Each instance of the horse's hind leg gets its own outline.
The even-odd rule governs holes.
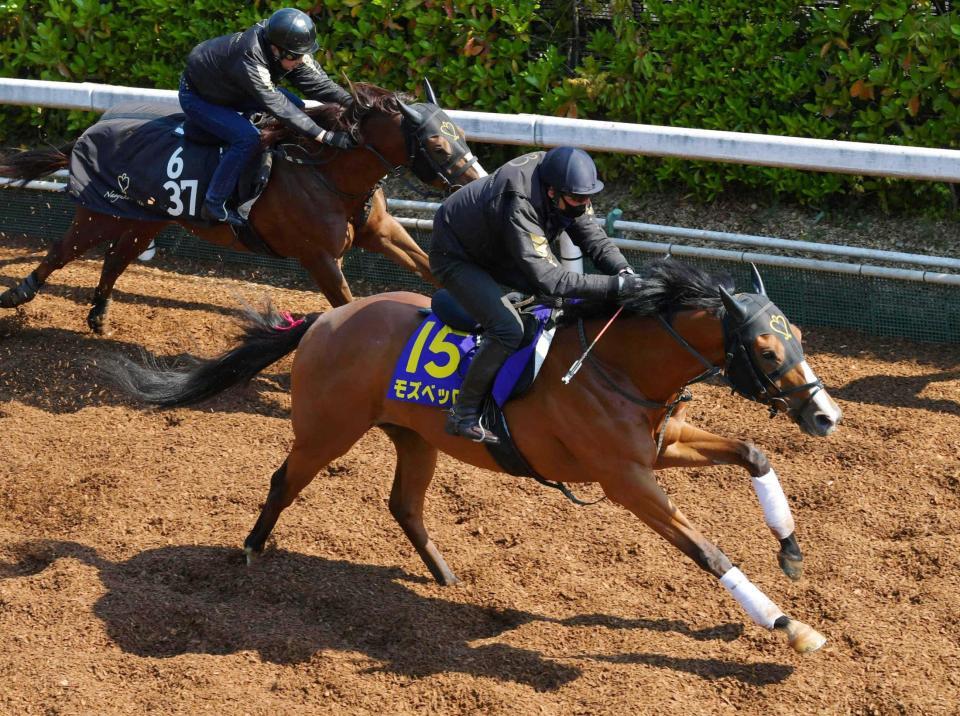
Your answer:
[[[810,626],[788,617],[739,570],[734,566],[723,552],[704,537],[699,531],[673,504],[657,483],[652,469],[638,467],[619,473],[614,477],[600,481],[606,495],[613,501],[626,507],[655,531],[688,556],[699,566],[716,577],[756,623],[766,628],[784,631],[791,646],[798,652],[817,651],[825,642],[825,638]]]
[[[304,488],[311,483],[319,471],[333,460],[346,453],[362,434],[362,430],[354,436],[341,435],[337,441],[324,440],[323,428],[318,428],[314,431],[306,430],[302,433],[306,438],[295,440],[294,446],[287,458],[272,477],[267,499],[253,528],[244,542],[244,550],[248,564],[252,563],[256,556],[263,552],[267,540],[277,522],[282,511],[292,503]]]
[[[678,423],[676,427],[670,428],[665,441],[665,447],[656,464],[655,469],[675,467],[685,468],[732,464],[738,465],[748,471],[751,476],[751,481],[764,515],[765,522],[780,544],[778,562],[784,573],[792,580],[798,580],[802,577],[803,557],[795,533],[795,524],[787,501],[777,476],[765,454],[749,442],[721,437],[685,423]]]
[[[88,314],[87,323],[91,330],[98,334],[106,335],[107,314],[109,309],[110,297],[116,281],[134,258],[145,250],[149,243],[159,232],[167,222],[161,221],[154,222],[128,220],[125,227],[121,227],[119,237],[111,243],[107,249],[98,285],[94,292],[93,305]]]
[[[52,243],[46,255],[37,266],[19,285],[0,294],[0,307],[12,308],[32,300],[50,275],[104,240],[119,235],[120,231],[114,218],[93,212],[81,206],[76,210],[72,223],[66,234],[60,239]]]
[[[414,431],[396,426],[381,426],[396,446],[397,462],[389,503],[390,512],[399,524],[434,578],[441,585],[448,586],[456,584],[460,581],[451,571],[440,552],[430,538],[423,521],[423,510],[426,491],[434,473],[438,451]]]

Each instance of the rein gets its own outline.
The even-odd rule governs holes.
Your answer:
[[[449,195],[436,191],[427,191],[409,180],[402,170],[409,168],[404,164],[393,166],[389,162],[385,157],[372,146],[364,143],[363,147],[375,155],[388,171],[388,174],[392,174],[402,181],[407,188],[426,199],[442,199]],[[407,161],[411,164],[414,160],[417,146],[413,149],[414,153],[409,156]]]
[[[275,151],[280,159],[296,164],[305,166],[320,167],[330,163],[334,157],[323,159],[316,159],[304,148],[297,144],[277,145]],[[348,200],[360,199],[369,196],[370,190],[357,193],[347,192],[338,188],[320,172],[315,174],[325,188],[335,195]],[[308,158],[300,158],[292,156],[284,147],[293,147],[304,153]],[[366,148],[371,148],[367,145],[362,145]]]
[[[668,423],[679,403],[692,401],[692,396],[689,386],[703,381],[720,373],[721,369],[714,365],[684,339],[663,316],[658,314],[657,318],[666,331],[685,349],[705,365],[706,369],[689,381],[682,385],[674,400],[665,402],[654,401],[640,395],[632,394],[622,389],[603,367],[599,359],[590,354],[590,350],[600,337],[622,310],[622,305],[594,341],[588,345],[582,317],[578,321],[578,334],[585,354],[574,364],[578,370],[583,361],[587,362],[611,391],[639,406],[649,409],[666,411],[656,442],[658,455],[660,454]],[[571,377],[576,371],[572,367],[563,382],[570,382],[566,378]]]
[[[418,139],[414,135],[412,144],[408,141],[408,148],[412,152],[404,164],[393,165],[374,147],[368,143],[363,143],[360,147],[372,153],[386,169],[385,175],[379,179],[380,183],[388,175],[392,174],[401,180],[410,190],[415,192],[425,199],[446,198],[447,194],[436,191],[427,191],[412,182],[401,171],[414,163],[417,151],[423,150]],[[330,163],[336,155],[323,159],[315,159],[305,148],[298,144],[281,144],[274,150],[280,159],[299,165],[318,167]],[[342,190],[337,187],[319,171],[318,177],[323,185],[332,193],[342,198],[350,200],[363,198],[369,195],[369,192],[353,193]],[[292,147],[305,154],[307,158],[299,158],[292,155],[285,147]],[[461,174],[466,171],[473,163],[468,163],[460,173]],[[448,186],[454,186],[447,181]]]

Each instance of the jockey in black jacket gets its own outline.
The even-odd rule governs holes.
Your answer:
[[[435,215],[429,262],[435,277],[485,330],[484,337],[470,365],[446,425],[447,432],[479,442],[498,443],[498,439],[480,424],[482,404],[502,363],[519,348],[523,335],[522,319],[503,294],[501,286],[542,296],[614,299],[623,291],[635,290],[639,280],[619,250],[595,222],[590,197],[602,190],[594,162],[585,151],[572,147],[558,147],[546,152],[534,152],[514,159],[487,176],[462,187],[443,203]],[[591,260],[600,273],[587,275],[566,270],[557,259],[556,240],[564,232]]]
[[[229,144],[211,180],[201,212],[201,218],[239,225],[244,222],[234,209],[225,205],[233,194],[242,169],[259,147],[260,131],[240,113],[268,112],[289,128],[340,150],[356,145],[348,133],[323,130],[303,110],[304,102],[291,92],[276,87],[275,83],[284,77],[309,98],[319,101],[346,104],[352,96],[328,77],[310,55],[319,49],[314,24],[309,15],[297,9],[285,8],[243,32],[217,37],[200,43],[190,52],[180,84],[179,97],[181,106],[189,121]]]

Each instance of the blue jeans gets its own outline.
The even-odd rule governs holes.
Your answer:
[[[253,112],[259,109],[254,103],[243,107],[230,107],[209,102],[197,93],[185,79],[181,78],[179,90],[179,102],[188,121],[228,144],[227,150],[222,154],[220,162],[211,179],[206,194],[206,201],[220,207],[233,195],[243,169],[258,150],[261,133],[241,112]],[[304,107],[303,101],[293,93],[279,89],[300,108]]]

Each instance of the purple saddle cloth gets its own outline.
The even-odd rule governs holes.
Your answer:
[[[391,399],[446,408],[452,407],[470,363],[483,336],[453,329],[442,322],[432,311],[412,334],[396,364],[387,395]],[[530,386],[543,362],[555,329],[551,307],[538,307],[529,312],[537,322],[532,338],[507,360],[497,375],[491,395],[501,409],[510,398],[521,393]]]

